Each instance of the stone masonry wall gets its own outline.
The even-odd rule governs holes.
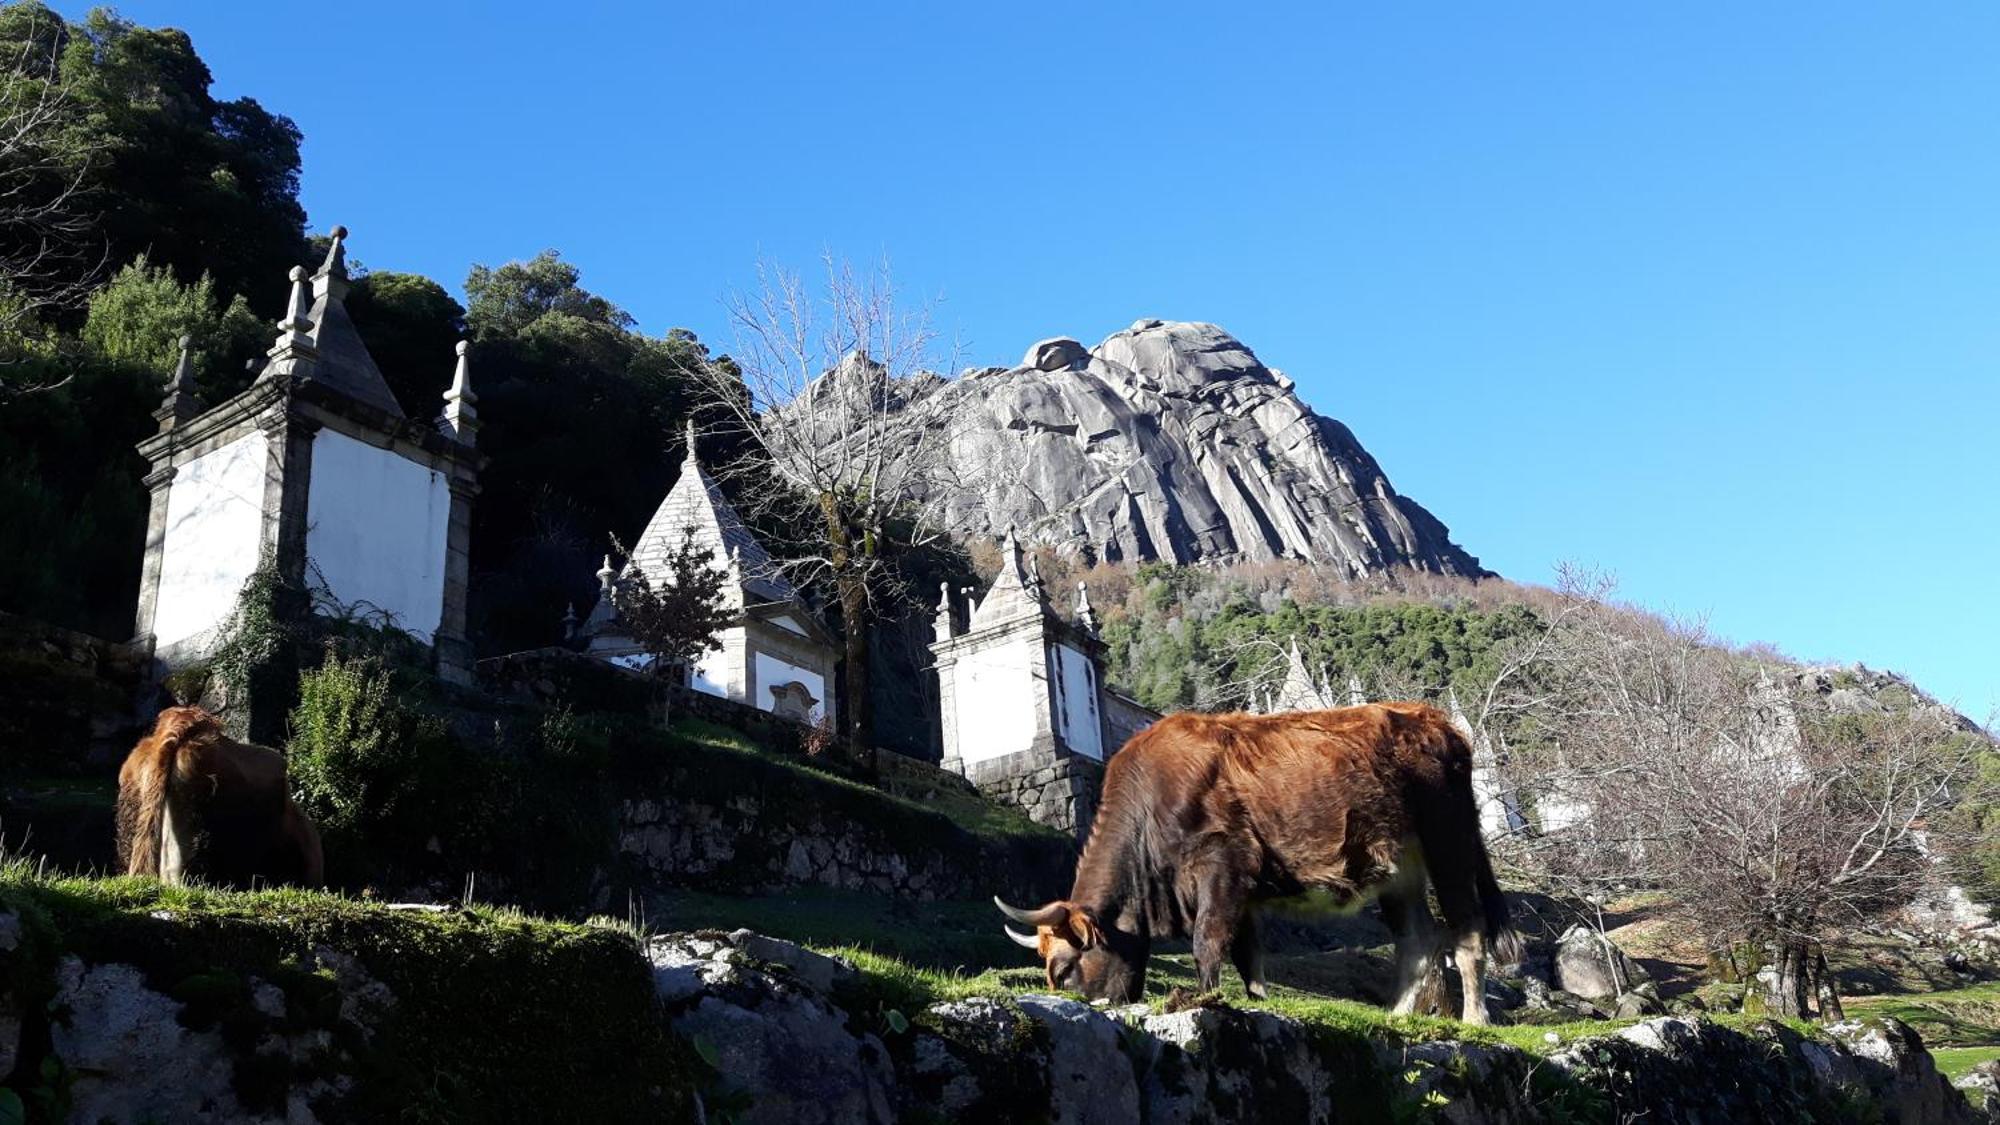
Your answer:
[[[152,660],[142,649],[0,611],[0,740],[9,747],[6,765],[39,771],[65,773],[118,763],[152,720]]]
[[[623,803],[619,839],[620,857],[643,884],[743,892],[770,891],[790,887],[818,886],[922,901],[981,898],[997,893],[1035,901],[1059,894],[1070,856],[1057,840],[1041,848],[1004,848],[970,838],[923,841],[892,838],[869,825],[832,814],[777,822],[764,817],[763,801],[745,796],[720,805],[643,797]]]
[[[1091,759],[1039,751],[1027,751],[972,764],[971,781],[989,798],[1019,808],[1037,822],[1084,839],[1095,814],[1105,766]]]
[[[667,887],[742,894],[813,885],[920,900],[1011,895],[1022,901],[1042,901],[1066,891],[1075,856],[1072,842],[1056,834],[974,832],[928,807],[938,796],[973,797],[978,793],[967,780],[915,759],[822,741],[820,731],[742,703],[671,685],[564,650],[552,648],[481,662],[479,675],[489,688],[515,697],[591,710],[652,713],[726,726],[773,753],[766,755],[717,750],[669,764],[663,780],[625,796],[619,807],[616,868],[604,891],[613,902],[627,889],[639,895]]]

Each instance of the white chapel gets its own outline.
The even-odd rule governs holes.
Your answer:
[[[807,723],[832,722],[836,712],[834,694],[837,649],[832,637],[734,508],[699,460],[692,422],[686,430],[686,452],[677,481],[646,526],[622,568],[607,557],[599,572],[600,596],[573,636],[590,656],[628,666],[643,665],[651,656],[621,628],[614,592],[633,568],[655,581],[669,572],[668,559],[690,534],[696,546],[709,549],[714,564],[729,574],[722,593],[736,617],[712,649],[700,656],[687,671],[689,687]]]

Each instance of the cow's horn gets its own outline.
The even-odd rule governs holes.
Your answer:
[[[1067,917],[1069,909],[1066,903],[1059,901],[1053,902],[1035,911],[1028,911],[1012,906],[995,896],[993,900],[1000,911],[1012,920],[1023,925],[1035,927],[1056,925]]]
[[[1028,949],[1040,952],[1039,938],[1018,932],[1011,927],[1003,926],[1003,932],[1016,944]]]

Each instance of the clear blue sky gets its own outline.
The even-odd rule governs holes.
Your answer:
[[[1350,424],[1402,491],[1424,502],[1493,570],[1542,583],[1563,558],[1614,569],[1634,601],[1702,613],[1728,638],[1902,671],[1979,718],[2000,702],[2000,495],[2000,7],[1977,5],[1448,6],[764,5],[348,3],[290,15],[263,3],[125,3],[129,18],[189,29],[225,96],[250,94],[295,119],[306,134],[304,195],[315,230],[347,223],[355,255],[374,268],[422,271],[457,289],[467,269],[557,247],[650,332],[681,325],[720,342],[722,296],[750,282],[757,257],[808,264],[822,247],[862,259],[886,252],[909,287],[941,293],[976,362],[1013,362],[1039,336],[1099,338],[1141,316],[1217,321],[1294,377],[1311,405]]]

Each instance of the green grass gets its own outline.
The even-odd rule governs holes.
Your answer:
[[[1871,997],[1853,997],[1844,1002],[1849,1015],[1893,1016],[1916,1029],[1928,1047],[2000,1047],[2000,982],[1991,982],[1966,988],[1937,992]]]
[[[1962,1077],[1979,1064],[2000,1058],[2000,1044],[1986,1046],[1937,1048],[1932,1050],[1933,1057],[1940,1072],[1953,1081]]]
[[[747,897],[675,892],[650,900],[646,925],[656,931],[747,928],[851,959],[869,978],[868,990],[899,1010],[920,1011],[931,1004],[977,996],[997,998],[1049,990],[1038,961],[999,935],[1000,919],[989,902],[906,903],[866,894],[810,889],[774,895]],[[1266,957],[1267,999],[1250,998],[1231,969],[1212,998],[1238,1008],[1268,1011],[1334,1031],[1414,1042],[1451,1039],[1508,1046],[1543,1055],[1642,1021],[1634,1019],[1475,1028],[1449,1018],[1391,1015],[1380,1001],[1392,969],[1388,947]],[[1193,959],[1183,948],[1156,953],[1149,962],[1144,1002],[1158,1014],[1176,992],[1187,998],[1198,991]],[[1711,1015],[1708,1020],[1744,1031],[1762,1021],[1757,1016]],[[1809,1022],[1784,1021],[1801,1035],[1817,1034]]]
[[[873,894],[809,887],[755,896],[739,896],[668,890],[647,898],[645,923],[654,931],[665,932],[704,929],[732,930],[742,928],[808,945],[862,949],[936,971],[977,971],[1024,962],[1030,955],[1008,941],[999,931],[1003,920],[989,901],[912,902]]]
[[[1247,1010],[1269,1011],[1335,1033],[1385,1038],[1396,1042],[1465,1041],[1508,1046],[1534,1054],[1551,1054],[1581,1040],[1601,1037],[1641,1021],[1629,1019],[1558,1024],[1472,1027],[1452,1018],[1394,1015],[1376,1002],[1329,995],[1299,985],[1325,977],[1316,977],[1311,962],[1363,961],[1363,969],[1326,969],[1323,965],[1316,972],[1347,980],[1364,969],[1368,958],[1380,952],[1268,958],[1269,997],[1251,999],[1232,972],[1211,996],[1212,1001]],[[1027,992],[1049,992],[1041,968],[1032,955],[1009,945],[1005,961],[969,966],[936,967],[913,963],[866,944],[807,942],[827,953],[854,961],[868,979],[870,993],[905,1012],[919,1011],[930,1005],[975,996],[1002,998]],[[1178,992],[1184,999],[1197,993],[1196,973],[1188,953],[1154,955],[1148,973],[1143,1003],[1155,1014],[1165,1011],[1169,1001]],[[1761,1021],[1738,1016],[1707,1017],[1710,1021],[1744,1030]],[[1787,1021],[1793,1030],[1811,1036],[1817,1033],[1810,1023]]]
[[[772,751],[734,729],[704,720],[683,718],[670,723],[670,733],[690,743],[713,749],[754,757],[821,784],[827,784],[895,806],[902,810],[942,816],[973,834],[992,841],[1016,838],[1067,839],[1067,834],[1037,823],[1016,809],[942,785],[921,800],[890,789],[877,788],[826,770],[816,769],[796,757]]]

